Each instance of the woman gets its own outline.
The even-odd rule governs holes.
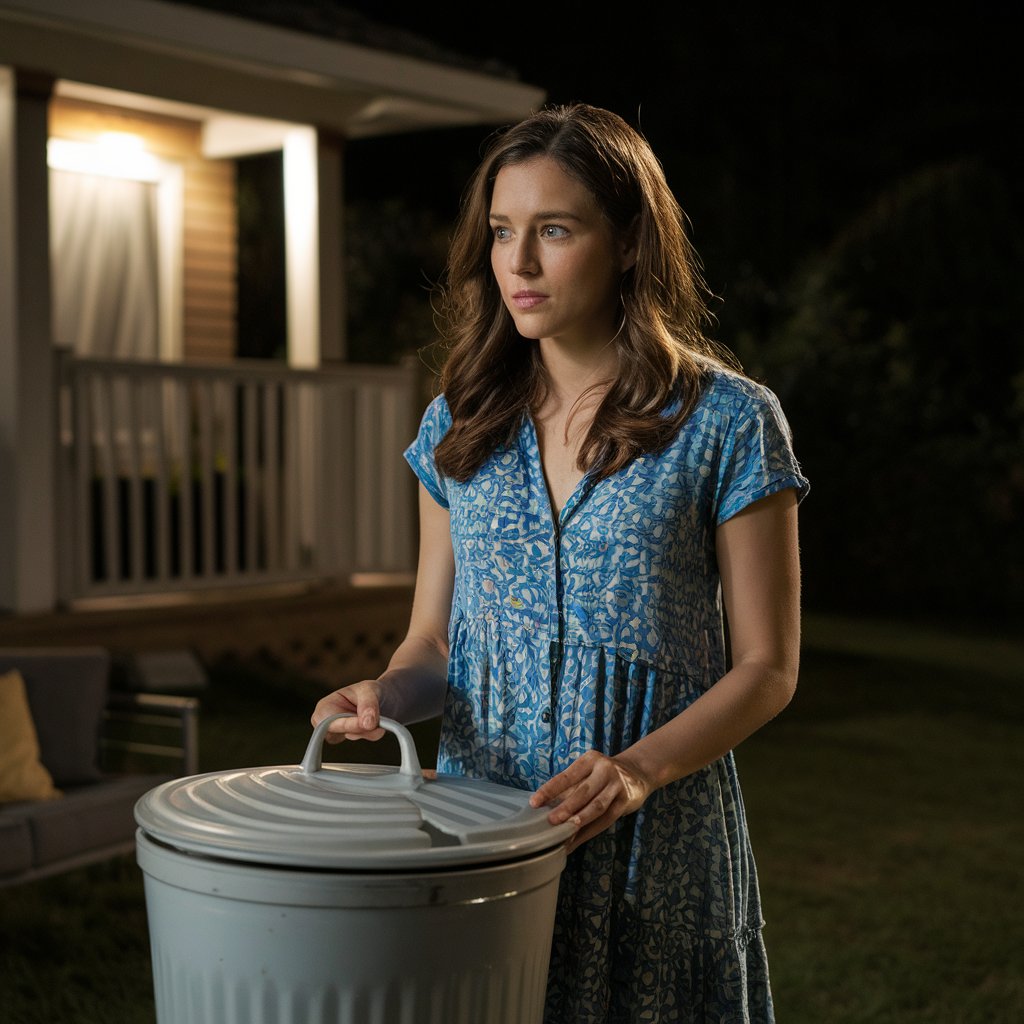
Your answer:
[[[772,1013],[756,879],[731,749],[787,705],[796,684],[800,637],[796,504],[807,488],[791,450],[787,425],[773,394],[741,375],[703,336],[702,286],[678,206],[647,143],[616,115],[586,105],[544,110],[498,136],[469,185],[450,252],[444,305],[450,348],[437,397],[406,456],[420,480],[421,551],[410,631],[381,676],[337,691],[319,703],[312,720],[348,710],[357,716],[334,724],[336,737],[380,737],[379,714],[407,721],[443,714],[438,769],[532,789],[534,806],[550,806],[550,821],[577,826],[560,889],[546,1010],[548,1024],[595,1022],[769,1021]],[[731,664],[727,671],[722,628],[723,604],[729,625]]]

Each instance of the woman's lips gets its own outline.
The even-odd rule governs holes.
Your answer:
[[[530,291],[520,291],[512,294],[512,302],[518,308],[524,310],[532,308],[546,300],[547,296],[546,294]]]

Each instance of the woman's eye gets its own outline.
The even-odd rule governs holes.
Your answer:
[[[493,228],[493,236],[496,241],[506,241],[510,236],[510,228],[503,226],[497,226]]]
[[[567,229],[558,225],[545,225],[541,230],[542,237],[552,239],[566,237],[569,233]]]

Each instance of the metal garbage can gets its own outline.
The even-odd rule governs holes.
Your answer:
[[[530,1024],[542,1018],[557,889],[572,826],[550,826],[545,810],[528,807],[529,794],[506,786],[451,776],[423,777],[411,736],[401,725],[386,719],[380,724],[399,738],[402,766],[322,765],[322,743],[331,718],[316,726],[302,764],[210,773],[167,782],[144,795],[136,805],[137,859],[144,874],[158,1024]]]

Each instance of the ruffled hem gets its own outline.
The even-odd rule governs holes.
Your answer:
[[[650,940],[641,944],[635,957],[621,955],[610,977],[599,958],[593,958],[587,944],[574,943],[571,948],[555,939],[544,1021],[548,1024],[774,1024],[774,1015],[765,950],[759,925],[750,925],[728,939],[712,939],[691,934],[663,935],[652,951]]]

